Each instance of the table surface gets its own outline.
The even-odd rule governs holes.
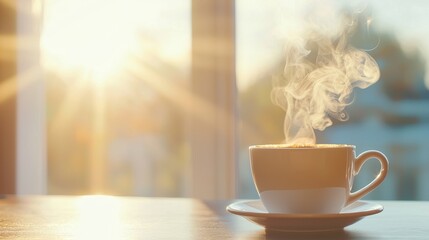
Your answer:
[[[429,202],[407,201],[376,201],[384,206],[384,211],[378,214],[370,216],[348,227],[344,231],[335,233],[291,234],[266,233],[263,228],[241,217],[228,213],[224,208],[233,201],[208,201],[180,198],[150,198],[128,197],[94,196],[3,196],[0,200],[0,239],[223,239],[373,239],[429,239]]]

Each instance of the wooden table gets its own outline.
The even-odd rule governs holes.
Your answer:
[[[263,228],[244,219],[226,212],[225,208],[231,201],[204,201],[192,199],[174,198],[149,198],[127,197],[92,196],[4,196],[0,200],[0,239],[219,239],[223,240],[228,239],[390,239],[429,239],[429,202],[379,201],[386,208],[382,213],[368,217],[353,225],[348,227],[342,232],[319,234],[278,234],[266,233]]]

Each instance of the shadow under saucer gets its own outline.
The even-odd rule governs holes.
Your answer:
[[[316,239],[314,240],[326,239],[333,240],[337,239],[346,240],[350,240],[365,239],[364,235],[356,232],[344,230],[331,231],[313,232],[283,232],[279,231],[265,230],[265,237],[259,239],[270,239],[274,240],[279,239],[294,239],[299,240],[304,239],[309,240]],[[259,234],[263,235],[263,232]]]

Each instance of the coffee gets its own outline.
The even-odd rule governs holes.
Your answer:
[[[256,145],[249,148],[250,153],[252,174],[257,189],[263,203],[269,212],[278,213],[339,213],[342,208],[359,199],[377,187],[385,178],[388,168],[388,160],[383,154],[377,151],[368,151],[355,158],[355,147],[351,145],[323,144],[313,145],[296,145],[272,144],[270,145]],[[380,174],[369,184],[357,192],[351,193],[354,177],[360,170],[362,165],[370,158],[378,159],[381,165]]]
[[[250,147],[253,148],[303,148],[301,149],[310,148],[328,148],[347,147],[353,147],[353,145],[341,144],[268,144],[264,145],[255,145]]]

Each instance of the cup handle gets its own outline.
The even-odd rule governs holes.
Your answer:
[[[357,175],[362,167],[366,161],[372,158],[379,160],[380,164],[380,173],[376,176],[374,180],[367,185],[356,192],[350,193],[346,206],[356,201],[364,196],[381,184],[385,178],[387,174],[389,166],[389,163],[386,156],[382,153],[374,150],[370,150],[363,153],[358,156],[354,163],[353,176]]]

